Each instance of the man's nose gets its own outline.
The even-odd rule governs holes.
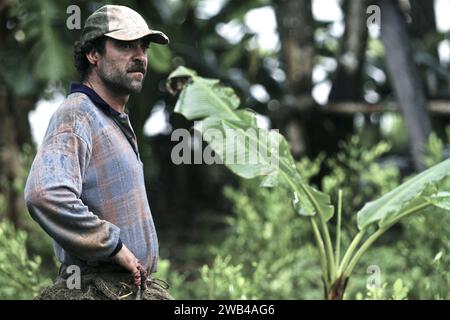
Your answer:
[[[143,48],[141,46],[137,46],[135,50],[134,58],[135,60],[139,60],[146,63],[147,61],[147,51]]]

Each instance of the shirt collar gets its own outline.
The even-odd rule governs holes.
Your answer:
[[[114,109],[105,101],[91,88],[81,83],[79,83],[75,82],[71,84],[70,89],[70,93],[78,92],[86,94],[92,101],[96,106],[102,109],[110,114],[110,115],[115,116],[121,116],[122,114]]]

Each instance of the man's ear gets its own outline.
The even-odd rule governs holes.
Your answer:
[[[86,58],[88,59],[89,63],[93,65],[97,65],[97,63],[99,59],[99,53],[94,49],[91,50],[91,51],[86,54]]]

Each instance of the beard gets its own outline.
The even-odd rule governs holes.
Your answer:
[[[98,68],[98,75],[107,87],[113,92],[118,95],[129,95],[133,93],[138,93],[142,90],[143,82],[145,78],[146,72],[145,68],[142,62],[135,62],[126,67],[125,70],[121,70],[117,64],[106,62],[102,67]],[[138,76],[137,78],[135,72],[142,72],[142,77]]]

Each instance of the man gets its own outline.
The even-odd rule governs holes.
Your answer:
[[[75,66],[81,74],[82,83],[72,84],[70,93],[51,119],[42,144],[34,160],[25,188],[25,200],[30,214],[54,240],[55,253],[62,263],[59,276],[63,280],[70,276],[67,271],[69,266],[79,266],[82,275],[120,272],[125,270],[131,274],[135,286],[141,288],[146,277],[157,269],[158,241],[145,189],[142,165],[135,136],[125,109],[130,94],[140,92],[147,70],[147,49],[150,43],[166,44],[170,41],[164,33],[150,29],[143,18],[135,11],[125,6],[107,5],[97,10],[87,19],[79,42],[75,44]]]

